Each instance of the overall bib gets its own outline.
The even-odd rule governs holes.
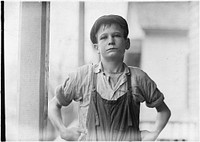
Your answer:
[[[131,75],[130,73],[126,75],[128,84],[127,93],[123,95],[116,100],[107,100],[101,97],[101,95],[96,91],[97,75],[98,74],[94,73],[93,80],[93,88],[94,88],[91,95],[89,107],[87,117],[86,125],[88,132],[87,137],[86,135],[86,140],[91,141],[89,140],[96,141],[140,141],[141,139],[139,128],[139,119],[140,103],[135,100],[131,92],[132,91],[131,82]]]

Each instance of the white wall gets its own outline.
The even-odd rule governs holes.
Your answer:
[[[154,35],[148,35],[145,39],[143,44],[142,51],[142,57],[141,61],[142,65],[142,69],[147,72],[150,77],[157,83],[158,87],[163,93],[166,99],[165,100],[167,104],[171,109],[172,113],[170,120],[178,120],[180,121],[189,118],[187,115],[187,60],[188,38],[185,36],[172,36],[174,35],[168,36],[162,35],[158,36]],[[145,119],[145,114],[142,118]]]
[[[4,54],[5,58],[5,93],[6,121],[6,140],[17,140],[17,133],[18,129],[17,124],[17,115],[18,109],[17,111],[18,88],[17,90],[18,84],[18,69],[19,71],[18,64],[18,50],[19,42],[18,44],[19,36],[19,13],[20,3],[18,2],[5,2],[5,13],[4,11],[5,17],[5,45],[4,50],[5,50]]]

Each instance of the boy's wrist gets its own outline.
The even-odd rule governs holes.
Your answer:
[[[159,130],[155,130],[151,132],[154,133],[156,137],[158,137],[161,131]]]
[[[155,141],[157,138],[159,134],[159,132],[157,131],[153,131],[143,130],[142,132],[141,130],[141,135],[142,141]]]

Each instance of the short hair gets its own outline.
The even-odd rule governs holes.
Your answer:
[[[125,19],[122,17],[118,15],[106,15],[99,17],[95,22],[92,27],[90,33],[90,38],[93,44],[96,44],[97,43],[96,34],[98,31],[101,25],[114,24],[118,24],[123,30],[124,38],[126,39],[128,35],[129,31],[128,29],[128,25]]]

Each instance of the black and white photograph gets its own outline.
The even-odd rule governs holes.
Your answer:
[[[8,1],[1,1],[1,134],[1,141],[200,141],[200,123],[199,62],[199,1],[157,1],[149,0],[145,1],[133,0],[74,0],[27,1],[12,0]]]

